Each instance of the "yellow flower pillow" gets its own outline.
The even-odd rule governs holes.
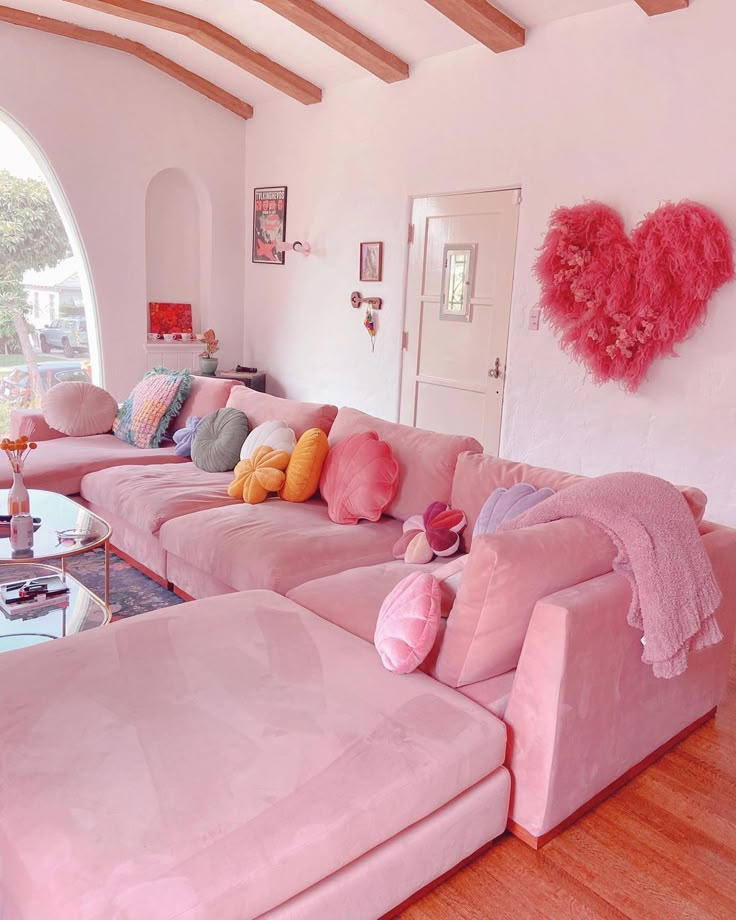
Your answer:
[[[235,479],[228,488],[228,495],[233,498],[242,498],[244,502],[252,504],[263,502],[270,492],[278,492],[285,483],[285,471],[291,456],[285,451],[273,450],[268,444],[257,448],[251,457],[241,460],[236,466],[234,471]]]
[[[327,435],[319,427],[306,430],[299,439],[293,452],[286,472],[285,481],[279,493],[282,499],[292,502],[302,502],[311,498],[317,490],[323,466],[329,450]]]

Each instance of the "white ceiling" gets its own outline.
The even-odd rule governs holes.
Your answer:
[[[367,72],[255,0],[170,0],[156,5],[173,7],[208,20],[236,37],[245,44],[263,53],[329,92],[330,88],[342,83],[367,76]],[[217,84],[256,107],[280,94],[274,89],[184,37],[150,26],[136,23],[61,0],[4,0],[6,5],[132,39],[142,43]],[[423,0],[320,0],[321,4],[410,64],[472,44],[474,40]],[[529,29],[553,20],[586,13],[633,0],[494,0],[496,6]]]

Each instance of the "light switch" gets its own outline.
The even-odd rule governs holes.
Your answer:
[[[538,331],[540,324],[540,316],[541,310],[539,307],[535,307],[530,310],[529,314],[528,325],[529,330],[534,331]]]

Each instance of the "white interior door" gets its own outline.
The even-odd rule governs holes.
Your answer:
[[[410,248],[400,415],[402,423],[447,433],[470,435],[480,440],[486,452],[497,454],[499,445],[507,346],[520,197],[519,189],[416,199],[413,206],[413,241]]]

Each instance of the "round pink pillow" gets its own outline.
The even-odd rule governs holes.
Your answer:
[[[441,619],[441,590],[437,579],[429,573],[417,572],[407,576],[387,595],[381,607],[374,636],[374,642],[385,668],[396,673],[403,674],[412,672],[420,665],[431,651],[436,639]]]
[[[87,436],[109,432],[118,410],[117,402],[107,391],[88,382],[76,381],[65,381],[57,384],[47,391],[43,398],[43,416],[49,426],[69,436]]]

